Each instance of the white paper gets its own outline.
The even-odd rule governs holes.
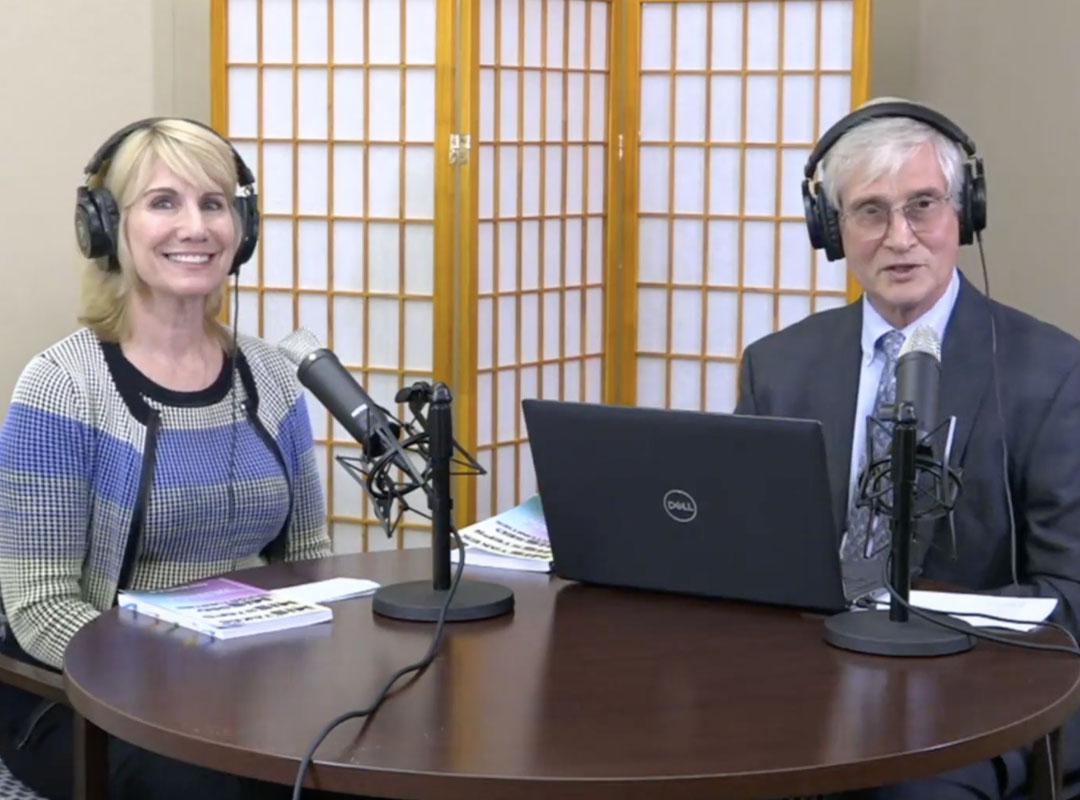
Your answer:
[[[1028,632],[1038,627],[1035,623],[1045,621],[1056,607],[1057,598],[1016,597],[976,594],[911,590],[908,600],[912,606],[921,610],[944,612],[956,617],[975,627],[993,627]],[[878,608],[888,608],[890,604],[886,590],[876,597]],[[1019,621],[1017,622],[1003,622],[978,616],[980,613]]]
[[[329,579],[272,590],[274,594],[281,595],[294,600],[316,604],[320,604],[367,595],[372,593],[379,588],[379,584],[370,580],[344,577]]]

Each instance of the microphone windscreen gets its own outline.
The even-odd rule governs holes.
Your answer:
[[[901,357],[911,352],[921,352],[931,354],[936,360],[941,361],[941,341],[936,331],[933,327],[924,324],[918,326],[904,342],[899,353]]]
[[[302,327],[287,335],[278,345],[278,349],[293,363],[299,366],[311,354],[323,347],[316,336],[308,329]]]

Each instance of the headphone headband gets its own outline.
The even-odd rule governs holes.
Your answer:
[[[210,126],[196,120],[186,118],[150,117],[130,123],[114,133],[101,145],[84,168],[84,174],[89,177],[98,173],[106,161],[112,158],[119,146],[129,135],[138,130],[150,127],[160,121],[168,119],[178,119],[197,126],[212,133],[229,147],[234,159],[238,178],[238,184],[243,188],[254,186],[255,178],[230,141]]]
[[[942,114],[928,107],[904,101],[889,101],[865,106],[843,117],[828,129],[819,140],[810,155],[804,169],[805,178],[812,179],[819,163],[840,138],[851,130],[873,119],[898,117],[914,119],[933,128],[960,146],[970,158],[976,154],[976,144],[962,129]]]
[[[804,168],[804,177],[801,188],[805,215],[811,246],[824,250],[827,260],[832,261],[845,257],[839,210],[833,207],[824,191],[820,180],[815,180],[815,174],[820,163],[840,138],[853,129],[874,119],[894,117],[909,118],[925,124],[946,137],[962,149],[967,157],[957,189],[957,206],[960,244],[971,244],[975,234],[985,229],[987,207],[985,173],[982,160],[976,153],[975,143],[961,128],[939,112],[920,104],[904,101],[887,101],[866,106],[848,114],[832,125],[821,137],[813,149]]]
[[[163,119],[180,119],[207,131],[226,144],[233,156],[240,191],[231,202],[239,220],[239,239],[229,274],[235,274],[241,265],[251,258],[257,245],[260,226],[260,215],[255,187],[255,177],[231,142],[208,125],[194,120],[181,118],[151,117],[128,124],[110,136],[96,151],[84,169],[85,183],[76,189],[75,228],[76,238],[80,250],[87,259],[105,258],[103,269],[118,270],[117,241],[121,214],[115,199],[105,186],[90,187],[90,178],[100,173],[106,163],[113,157],[123,141],[135,131],[150,127]]]

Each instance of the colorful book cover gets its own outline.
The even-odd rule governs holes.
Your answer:
[[[219,638],[233,638],[319,623],[331,619],[332,611],[327,607],[297,600],[227,578],[210,578],[202,581],[158,591],[120,592],[118,599],[119,606]]]
[[[535,495],[520,504],[496,515],[462,529],[459,533],[466,547],[466,564],[527,571],[548,572],[551,567],[552,555],[540,497]],[[456,549],[452,547],[451,556],[456,561]]]

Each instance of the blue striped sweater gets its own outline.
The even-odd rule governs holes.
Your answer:
[[[123,357],[118,345],[100,342],[89,329],[81,329],[34,358],[20,375],[0,437],[0,591],[9,626],[23,650],[38,660],[59,668],[67,643],[77,630],[114,603],[118,588],[156,589],[282,558],[291,560],[329,554],[324,497],[316,467],[311,429],[304,399],[289,363],[273,348],[257,338],[241,336],[234,365],[228,361],[214,384],[199,392],[174,392],[151,382]]]

